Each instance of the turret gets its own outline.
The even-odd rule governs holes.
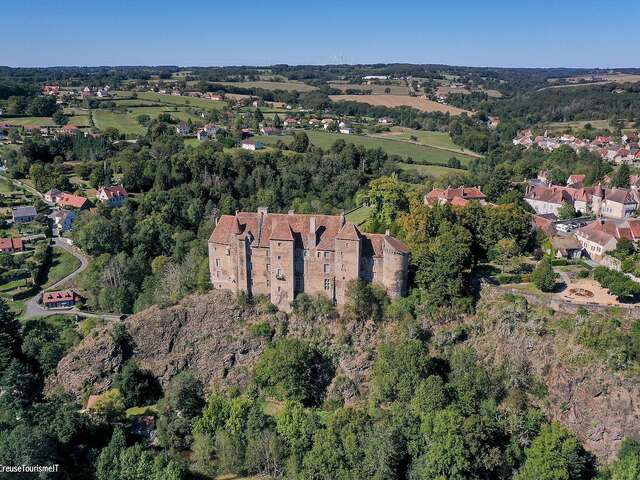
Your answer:
[[[351,223],[345,223],[338,233],[335,238],[335,300],[338,305],[344,304],[345,300],[346,288],[349,281],[360,279],[360,264],[362,241],[362,235],[356,226]]]

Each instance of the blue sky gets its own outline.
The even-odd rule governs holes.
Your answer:
[[[240,65],[362,63],[389,62],[432,63],[474,66],[551,67],[640,67],[639,33],[640,0],[620,0],[616,2],[585,0],[496,0],[492,1],[370,0],[234,0],[103,0],[99,2],[72,0],[21,0],[3,2],[0,12],[0,33],[4,46],[0,52],[0,65],[21,66],[84,65]]]

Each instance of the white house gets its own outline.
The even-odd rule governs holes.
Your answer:
[[[247,150],[253,151],[261,149],[264,147],[263,143],[258,141],[244,140],[241,144],[241,148]]]
[[[55,227],[61,232],[67,231],[71,229],[71,225],[75,217],[75,213],[69,210],[63,209],[58,209],[52,213],[51,218],[53,219]]]
[[[110,206],[115,208],[120,206],[127,200],[128,196],[127,192],[122,185],[114,185],[116,186],[104,187],[100,187],[98,190],[96,195],[97,199],[104,203],[109,203]]]
[[[176,133],[177,133],[182,136],[185,136],[189,134],[189,129],[188,125],[184,123],[180,123],[180,124],[176,126]]]
[[[353,129],[349,127],[344,127],[339,129],[340,133],[347,135],[353,134]]]

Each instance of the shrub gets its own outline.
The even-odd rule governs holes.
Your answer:
[[[263,337],[269,340],[273,337],[275,331],[273,327],[267,322],[261,322],[250,325],[249,330],[253,335]]]
[[[500,284],[519,283],[523,280],[522,279],[521,275],[515,274],[500,274],[495,277],[496,279]]]
[[[541,290],[545,292],[551,291],[555,286],[557,275],[553,270],[551,262],[546,258],[544,258],[538,263],[531,276],[533,283]]]
[[[593,278],[597,281],[613,295],[619,298],[619,299],[633,297],[640,294],[640,284],[639,284],[632,280],[623,273],[612,270],[605,267],[600,266],[595,268]]]
[[[582,279],[590,277],[589,276],[590,272],[587,270],[581,270],[577,273],[577,277]]]

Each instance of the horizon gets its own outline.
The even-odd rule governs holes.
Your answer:
[[[380,1],[345,3],[329,0],[320,5],[299,5],[293,0],[282,0],[277,9],[256,0],[244,1],[241,11],[235,2],[221,0],[214,8],[205,0],[194,0],[177,8],[168,0],[130,2],[111,0],[89,17],[84,3],[77,0],[61,0],[55,3],[27,0],[3,7],[4,35],[22,48],[5,50],[0,58],[0,64],[16,68],[128,66],[159,66],[202,67],[292,65],[361,65],[399,63],[495,68],[623,69],[640,67],[633,49],[621,48],[620,32],[634,32],[636,18],[640,17],[640,7],[635,1],[623,0],[615,7],[626,14],[612,22],[602,22],[602,3],[597,1],[554,0],[544,7],[533,1],[520,2],[516,5],[501,0],[480,6],[469,0],[460,0],[455,11],[441,3],[404,0],[391,6]],[[37,17],[33,12],[43,8],[43,3],[56,7]]]

